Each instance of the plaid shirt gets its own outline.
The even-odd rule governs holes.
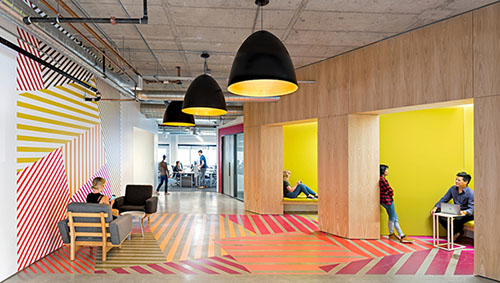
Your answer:
[[[393,197],[392,199],[393,193],[393,191],[388,182],[385,178],[384,176],[381,176],[379,180],[380,192],[380,202],[381,204],[390,205],[393,203]]]

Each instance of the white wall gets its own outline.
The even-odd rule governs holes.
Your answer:
[[[154,179],[157,169],[155,165],[155,153],[154,155],[155,143],[154,134],[150,132],[134,127],[133,130],[133,165],[134,163],[133,172],[133,178],[134,184],[155,184]]]
[[[139,103],[131,101],[132,102],[121,102],[120,105],[121,109],[120,110],[121,121],[120,126],[121,132],[120,130],[121,141],[120,145],[121,149],[121,164],[122,168],[121,173],[121,195],[125,194],[125,185],[134,183],[134,127],[150,132],[155,136],[153,148],[154,152],[153,159],[156,155],[157,141],[157,125],[155,120],[148,120],[144,115],[140,113]],[[159,161],[154,160],[154,164]],[[154,169],[155,174],[157,169]]]
[[[17,98],[16,87],[16,59],[17,53],[1,45],[0,50],[0,86],[2,90],[0,93],[1,98],[0,111],[0,181],[2,179],[0,205],[0,215],[2,215],[0,238],[0,282],[17,272],[16,229],[16,196],[17,192],[16,177],[16,102]],[[15,38],[7,34],[0,30],[0,36],[12,42],[17,42]]]

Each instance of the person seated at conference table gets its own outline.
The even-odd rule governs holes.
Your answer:
[[[184,173],[184,170],[181,162],[180,161],[176,161],[176,163],[174,167],[173,168],[173,172],[172,176],[173,178],[177,178],[180,177],[180,173]]]
[[[305,185],[299,180],[292,188],[289,183],[289,178],[292,172],[288,170],[284,170],[283,173],[283,191],[284,197],[291,198],[297,198],[297,197],[301,192],[305,194],[308,199],[316,199],[318,198],[318,194]]]
[[[180,161],[176,161],[176,164],[174,168],[173,167],[173,172],[179,173],[183,173],[184,172],[182,164]]]

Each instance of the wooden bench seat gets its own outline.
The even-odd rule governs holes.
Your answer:
[[[306,212],[317,212],[318,199],[308,199],[304,194],[300,194],[297,198],[288,198],[284,197],[282,203],[284,212],[288,211],[292,211],[299,212],[297,211]]]

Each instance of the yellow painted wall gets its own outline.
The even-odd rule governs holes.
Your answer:
[[[387,178],[394,192],[395,207],[403,233],[410,235],[432,235],[432,219],[429,213],[435,204],[454,183],[456,174],[461,171],[465,171],[472,175],[471,189],[473,189],[474,174],[473,141],[473,106],[465,106],[386,114],[380,116],[380,162],[389,166],[389,174]],[[381,231],[384,235],[388,233],[387,222],[387,214],[381,206]]]
[[[317,190],[318,169],[317,160],[318,153],[317,146],[317,122],[311,122],[302,124],[284,125],[283,128],[283,163],[284,169],[291,171],[290,182],[292,186],[299,180],[319,194]]]

